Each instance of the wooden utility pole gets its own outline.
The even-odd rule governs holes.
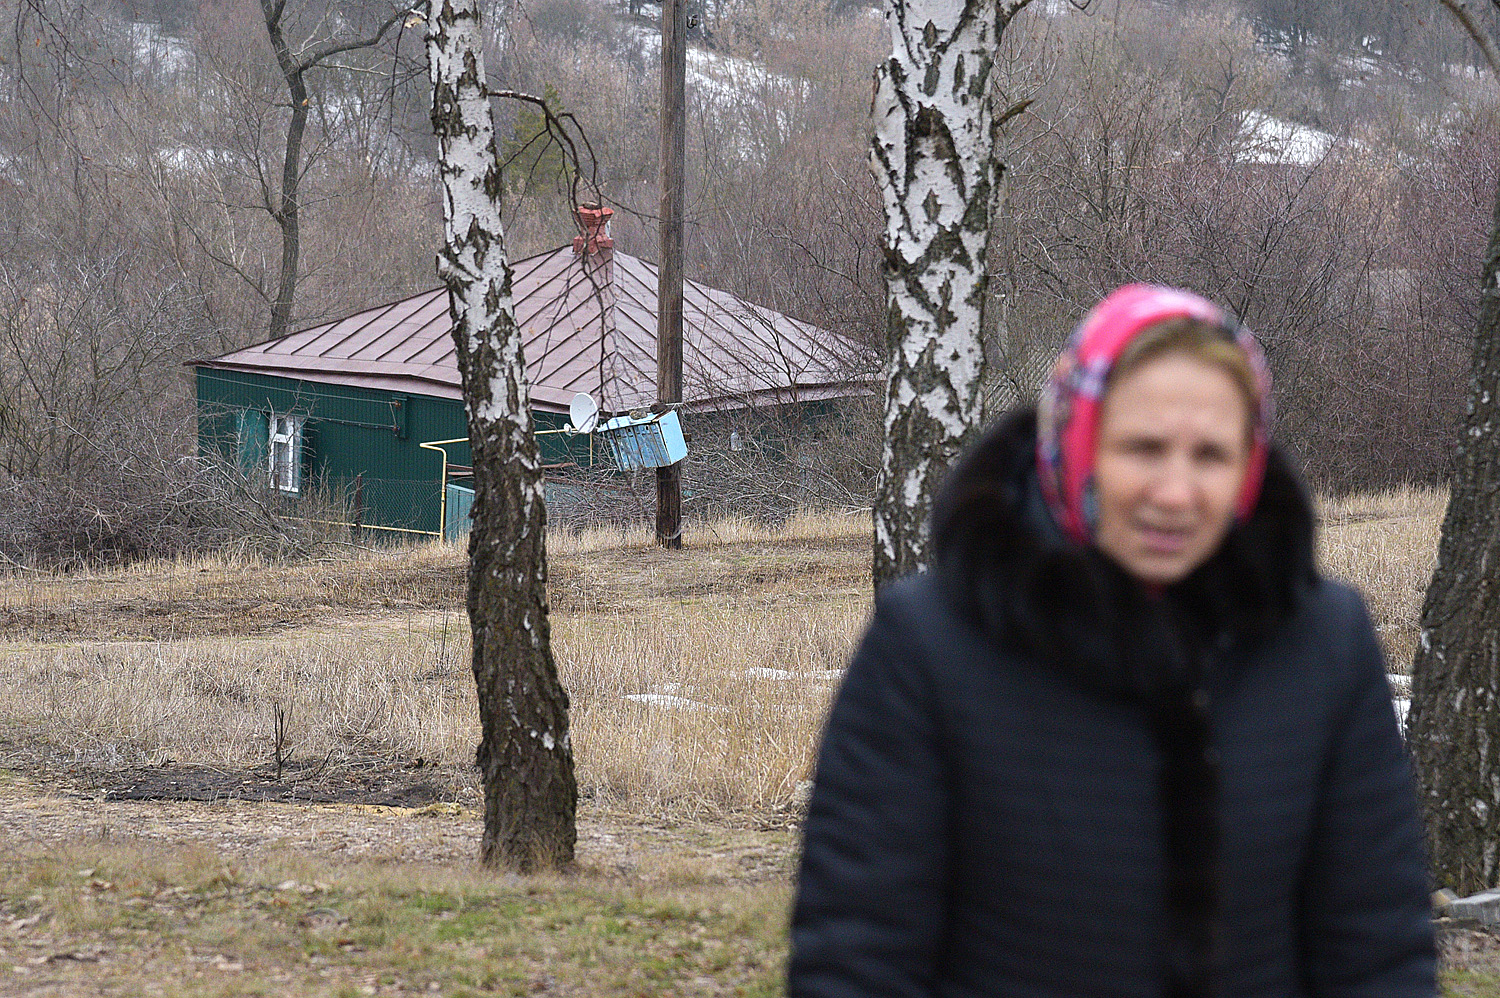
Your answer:
[[[662,42],[661,199],[658,280],[658,410],[663,411],[682,401],[683,335],[683,273],[684,229],[686,13],[684,0],[662,0]],[[661,546],[674,549],[681,548],[681,462],[657,469],[657,501],[656,540]]]

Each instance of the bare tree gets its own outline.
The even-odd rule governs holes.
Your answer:
[[[286,40],[284,18],[287,0],[260,0],[267,34],[289,92],[290,108],[279,191],[273,196],[268,188],[266,209],[281,230],[282,248],[278,291],[272,306],[268,330],[269,338],[278,338],[288,331],[297,283],[300,242],[300,213],[299,188],[302,177],[301,147],[311,103],[306,78],[309,71],[329,64],[334,57],[356,50],[375,47],[409,11],[404,7],[390,12],[369,35],[351,38],[334,37],[318,42],[317,31],[294,49]],[[342,21],[331,10],[323,20]]]
[[[1449,502],[1442,529],[1437,563],[1423,606],[1419,644],[1413,662],[1413,698],[1407,730],[1428,821],[1430,858],[1438,881],[1464,894],[1500,884],[1500,714],[1494,701],[1500,682],[1500,507],[1494,500],[1500,488],[1500,193],[1498,189],[1490,235],[1483,262],[1481,303],[1474,336],[1468,406],[1451,477]],[[1493,38],[1480,28],[1462,0],[1441,0],[1471,35],[1495,73],[1500,74],[1500,55]]]
[[[444,192],[445,242],[437,266],[450,291],[452,330],[466,399],[475,488],[468,580],[468,601],[482,730],[477,756],[486,796],[482,862],[523,871],[567,865],[574,856],[577,790],[569,734],[568,697],[559,680],[551,649],[546,585],[545,512],[540,456],[531,422],[520,331],[516,325],[500,210],[503,185],[485,79],[480,9],[477,0],[430,0],[427,16],[433,126],[438,139]]]
[[[885,245],[888,290],[886,328],[888,363],[884,449],[873,509],[874,531],[873,577],[876,585],[922,568],[927,553],[926,516],[940,477],[970,437],[978,422],[983,374],[982,314],[987,282],[985,260],[992,192],[1001,168],[994,157],[996,119],[990,98],[990,73],[1003,29],[1030,0],[950,0],[921,6],[890,0],[886,13],[894,50],[876,73],[872,162],[883,193],[887,223]]]
[[[118,454],[135,441],[136,415],[149,412],[175,388],[177,363],[187,353],[194,331],[195,298],[173,275],[149,274],[136,258],[139,252],[119,247],[101,259],[85,259],[56,249],[50,254],[0,262],[0,474],[17,479],[107,477]]]

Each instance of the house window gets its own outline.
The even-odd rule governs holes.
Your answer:
[[[301,459],[304,419],[298,416],[273,414],[270,420],[269,447],[269,471],[272,485],[283,492],[296,493],[300,491],[301,479]]]

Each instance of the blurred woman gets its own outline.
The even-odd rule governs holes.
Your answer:
[[[1316,573],[1310,500],[1268,435],[1269,377],[1253,337],[1213,304],[1184,291],[1136,285],[1116,290],[1087,316],[1058,362],[1038,410],[1018,410],[991,429],[952,470],[932,513],[933,571],[886,587],[828,718],[809,809],[793,923],[789,991],[792,996],[1169,996],[1433,996],[1434,948],[1419,817],[1378,645],[1358,594]]]

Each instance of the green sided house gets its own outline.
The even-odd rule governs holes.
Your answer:
[[[201,451],[228,457],[290,496],[317,489],[337,494],[362,526],[399,534],[452,536],[466,529],[471,463],[461,385],[451,336],[448,292],[440,288],[213,358],[194,362]],[[615,250],[607,231],[609,210],[580,210],[588,232],[569,245],[514,263],[513,294],[517,320],[523,330],[530,399],[544,461],[552,469],[608,460],[592,437],[562,433],[575,394],[589,392],[607,414],[648,406],[655,400],[657,272],[655,266]],[[691,426],[695,414],[828,400],[869,392],[869,362],[852,341],[716,290],[687,281],[684,308],[684,422]]]

